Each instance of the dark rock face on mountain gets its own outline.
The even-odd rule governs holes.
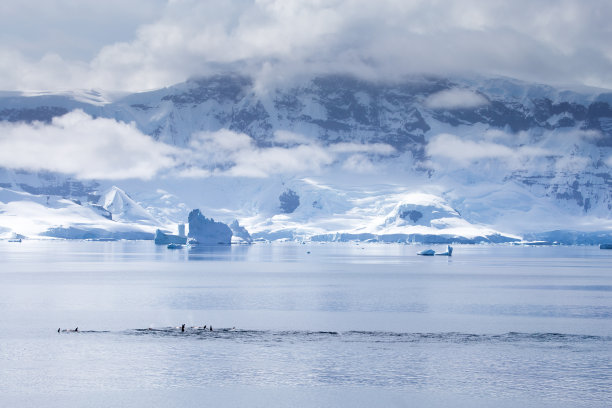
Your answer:
[[[195,79],[191,81],[191,86],[185,91],[178,89],[161,98],[162,101],[171,101],[177,105],[195,105],[207,102],[213,100],[219,103],[227,102],[232,103],[238,103],[241,99],[245,97],[249,89],[253,87],[253,82],[250,78],[242,76],[232,75],[223,76],[219,75],[215,76]]]
[[[288,189],[282,193],[279,197],[280,205],[280,209],[282,213],[290,214],[294,212],[300,204],[299,197],[295,191]]]
[[[608,146],[612,141],[612,93],[582,95],[566,91],[560,92],[551,87],[525,84],[512,80],[494,79],[473,82],[432,77],[426,77],[391,83],[366,81],[348,76],[336,75],[317,77],[295,84],[267,89],[265,93],[258,92],[251,78],[234,74],[193,79],[181,84],[155,91],[133,94],[103,106],[76,101],[67,96],[48,95],[29,97],[15,95],[0,97],[0,121],[49,121],[74,109],[81,109],[94,116],[110,117],[125,121],[135,121],[141,130],[160,139],[177,142],[188,141],[190,134],[184,135],[184,131],[217,130],[224,128],[246,133],[263,145],[270,142],[274,130],[299,130],[302,134],[330,144],[345,141],[368,143],[382,142],[390,144],[402,151],[422,148],[433,121],[452,126],[485,124],[493,128],[508,129],[515,132],[536,128],[549,129],[575,127],[600,130],[607,136],[599,143]],[[471,108],[429,108],[425,102],[428,97],[439,92],[455,88],[468,89],[480,94],[489,103]]]
[[[52,120],[53,117],[64,115],[69,112],[66,108],[60,107],[53,107],[41,106],[43,107],[17,109],[11,108],[7,108],[0,110],[0,119],[12,122],[32,122],[36,121],[48,123]]]

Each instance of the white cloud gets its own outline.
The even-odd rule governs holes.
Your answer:
[[[296,133],[284,130],[277,130],[274,134],[274,143],[294,145],[297,144],[309,144],[312,142],[310,139],[303,135]]]
[[[325,166],[332,164],[335,158],[322,147],[314,145],[294,145],[290,147],[275,147],[263,148],[257,147],[253,139],[248,135],[225,129],[215,132],[201,132],[194,135],[186,161],[189,167],[201,167],[212,170],[210,174],[245,177],[266,177],[272,174],[278,174],[304,171],[315,172],[319,171]],[[299,135],[294,135],[288,138],[294,140],[300,139]],[[287,138],[289,133],[281,133],[281,138]],[[192,170],[187,174],[198,174]]]
[[[440,134],[431,138],[426,148],[426,154],[430,157],[426,167],[442,172],[454,172],[459,171],[479,177],[495,177],[517,171],[548,176],[563,173],[580,173],[601,158],[607,165],[612,167],[612,157],[602,156],[602,150],[592,143],[601,137],[601,132],[590,130],[559,129],[536,134],[529,132],[508,133],[497,130],[459,136],[450,134]]]
[[[189,177],[220,175],[240,177],[267,177],[274,174],[299,173],[317,173],[338,162],[348,170],[362,171],[361,167],[367,165],[372,166],[365,154],[388,155],[395,153],[395,148],[385,144],[369,144],[341,143],[323,147],[302,135],[291,132],[282,131],[275,134],[275,142],[285,144],[289,146],[259,147],[250,136],[225,129],[215,132],[200,132],[194,135],[189,150],[184,157],[186,170],[182,170],[180,174]]]
[[[234,151],[247,150],[253,148],[253,141],[251,137],[243,133],[239,133],[226,129],[222,129],[215,132],[200,132],[194,135],[194,137],[190,143],[190,146],[196,150],[201,150],[205,147],[210,148],[215,153],[220,153],[225,155]]]
[[[561,156],[556,159],[555,164],[555,169],[557,173],[579,173],[585,170],[592,162],[591,158],[580,156]]]
[[[584,83],[612,88],[612,44],[609,40],[609,22],[612,18],[612,3],[606,0],[591,0],[587,8],[580,0],[518,0],[510,2],[503,0],[426,1],[368,0],[236,0],[223,2],[195,0],[168,1],[164,7],[143,7],[142,2],[108,6],[95,6],[105,2],[57,0],[25,1],[31,8],[23,8],[20,2],[8,0],[9,6],[0,5],[0,20],[7,35],[0,35],[0,89],[26,89],[99,88],[111,90],[139,90],[161,87],[185,80],[189,76],[206,74],[219,69],[245,70],[262,78],[282,80],[295,74],[317,72],[347,72],[370,77],[390,79],[409,73],[428,73],[439,74],[473,72],[555,83]],[[121,35],[115,35],[116,26],[96,21],[121,22]],[[42,41],[32,49],[29,29]],[[27,21],[27,29],[19,28],[10,21]]]
[[[210,171],[205,169],[190,166],[185,168],[181,168],[175,173],[177,177],[182,178],[195,178],[193,179],[206,178],[210,177],[214,174]]]
[[[342,169],[357,173],[373,173],[376,171],[376,167],[368,157],[362,154],[356,154],[349,156],[342,166]]]
[[[299,173],[317,173],[334,164],[348,162],[346,169],[356,169],[356,158],[351,154],[360,153],[360,162],[367,165],[364,153],[383,155],[391,154],[396,151],[390,146],[382,144],[365,145],[345,143],[326,148],[300,135],[288,132],[279,134],[281,139],[296,142],[287,147],[259,147],[250,136],[225,129],[215,132],[201,132],[194,134],[188,149],[182,149],[159,142],[140,132],[133,123],[129,124],[106,118],[93,118],[82,111],[76,110],[63,116],[54,118],[50,124],[35,122],[31,124],[0,122],[0,167],[33,171],[50,171],[72,175],[82,179],[123,179],[132,178],[149,179],[159,174],[189,178],[202,178],[220,175],[235,177],[267,177],[274,174]]]
[[[318,146],[301,145],[293,148],[281,148],[277,147],[245,151],[241,151],[236,154],[236,164],[226,173],[231,176],[248,177],[266,177],[272,174],[297,173],[301,172],[316,173],[320,172],[325,166],[331,165],[334,161],[333,155],[329,154],[325,149]]]
[[[525,146],[512,147],[488,141],[484,141],[466,140],[451,134],[441,134],[432,138],[429,142],[426,149],[427,154],[438,160],[450,160],[463,165],[467,165],[475,161],[493,159],[511,161],[519,161],[526,158],[547,156],[553,154],[551,151],[539,147]]]
[[[117,179],[136,178],[149,179],[161,170],[173,167],[176,163],[174,156],[178,153],[178,149],[162,143],[156,142],[148,136],[141,133],[134,125],[101,118],[95,119],[80,110],[76,110],[63,116],[54,118],[50,124],[36,123],[31,124],[21,123],[13,124],[5,122],[0,123],[0,167],[37,171],[41,170],[64,173],[85,179]]]
[[[587,141],[594,142],[604,137],[600,131],[592,129],[584,130],[575,129],[571,129],[570,131],[560,133],[560,136],[567,138],[574,139],[581,139]]]
[[[435,93],[429,96],[425,101],[425,105],[432,109],[470,109],[489,104],[488,100],[482,95],[466,89],[453,88]]]

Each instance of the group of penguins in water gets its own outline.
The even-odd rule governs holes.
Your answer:
[[[207,325],[205,325],[201,327],[197,326],[190,327],[193,329],[198,330],[207,330]],[[185,330],[185,324],[182,324],[181,328],[181,332],[184,332]],[[211,324],[209,327],[209,331],[213,331],[213,328]],[[150,329],[151,331],[151,328]]]
[[[191,329],[200,330],[206,330],[213,331],[213,329],[212,325],[208,326],[209,325],[204,325],[202,326],[195,326],[191,327]],[[58,328],[57,331],[58,333],[63,332],[79,332],[78,326],[74,329],[65,329],[61,330],[61,328]],[[182,324],[180,328],[181,332],[185,332],[185,324]],[[235,330],[235,327],[233,327],[233,328],[229,330]],[[154,330],[153,328],[149,328],[149,330]],[[176,327],[177,330],[180,327]]]

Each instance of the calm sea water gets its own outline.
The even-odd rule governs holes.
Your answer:
[[[612,252],[591,247],[456,246],[452,257],[416,257],[421,247],[404,245],[352,244],[266,244],[213,248],[170,250],[145,242],[106,242],[25,241],[21,243],[0,242],[0,406],[42,407],[189,406],[317,407],[324,406],[608,407],[612,405]],[[56,332],[78,327],[78,332]],[[196,328],[213,325],[214,331]]]

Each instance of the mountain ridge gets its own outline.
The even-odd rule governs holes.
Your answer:
[[[399,82],[373,82],[346,75],[312,77],[297,83],[267,88],[262,92],[252,78],[236,74],[194,78],[168,88],[129,95],[103,103],[87,103],[86,98],[72,99],[68,95],[0,96],[0,120],[8,122],[50,122],[53,118],[79,108],[94,118],[102,117],[135,124],[140,131],[163,143],[189,150],[199,135],[227,130],[250,137],[254,149],[289,149],[295,146],[313,145],[334,153],[318,176],[323,183],[335,172],[353,168],[370,168],[369,179],[388,180],[426,194],[432,187],[469,223],[491,226],[494,231],[517,223],[510,235],[558,229],[563,224],[554,218],[567,217],[570,227],[577,230],[594,229],[588,225],[610,226],[612,200],[610,168],[612,153],[612,92],[594,89],[583,93],[504,78],[446,78],[422,76]],[[181,190],[169,191],[195,208],[200,207],[198,200],[206,202],[215,217],[225,208],[242,216],[240,223],[262,232],[267,221],[280,230],[279,214],[273,214],[283,178],[269,177],[267,181],[252,181],[260,191],[275,191],[271,197],[262,197],[249,204],[239,192],[215,194],[217,201]],[[33,183],[15,181],[14,171],[7,170],[0,174],[0,187],[41,193],[53,183],[42,178]],[[300,196],[309,195],[307,184],[299,181],[310,174],[303,170],[283,177],[287,180],[295,180],[294,187]],[[198,163],[202,170],[222,174],[236,164],[229,159],[223,163]],[[331,210],[350,211],[351,205],[342,205],[318,191],[318,203],[328,200]],[[293,224],[306,224],[323,211],[315,205]],[[135,185],[133,197],[143,197],[143,207],[148,208],[145,187]],[[218,191],[222,182],[209,179],[193,181]],[[312,235],[341,232],[318,227],[305,233]],[[76,194],[65,188],[55,192],[60,195],[70,197]],[[241,204],[228,209],[225,199]],[[383,230],[382,223],[369,232],[375,234]],[[529,225],[539,218],[542,222],[530,230]],[[381,197],[393,194],[390,186]],[[366,179],[357,171],[355,179]],[[342,184],[336,184],[335,189],[343,191]],[[508,217],[516,218],[516,223],[508,222]],[[171,172],[163,177],[174,177]]]

